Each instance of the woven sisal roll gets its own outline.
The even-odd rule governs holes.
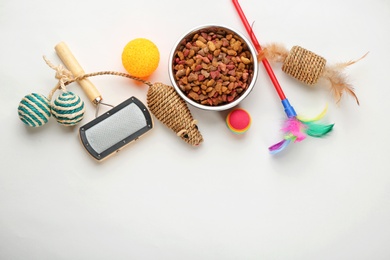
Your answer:
[[[366,54],[358,60],[341,63],[329,66],[327,63],[326,59],[317,54],[299,46],[294,46],[289,50],[280,44],[273,43],[273,44],[268,45],[258,54],[258,60],[260,61],[264,58],[274,62],[278,62],[282,63],[282,70],[287,74],[308,85],[313,86],[322,78],[328,80],[335,100],[339,102],[344,92],[345,92],[355,98],[358,105],[359,101],[351,84],[347,82],[346,77],[343,72],[346,67],[355,63],[366,56]]]
[[[284,72],[297,79],[309,85],[313,85],[316,84],[322,73],[324,69],[326,64],[326,60],[322,57],[314,53],[299,46],[294,46],[290,51],[283,64],[282,69]]]

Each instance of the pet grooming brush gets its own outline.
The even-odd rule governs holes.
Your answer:
[[[113,154],[137,139],[152,129],[153,125],[151,116],[145,105],[135,97],[131,97],[107,112],[97,117],[90,122],[80,127],[79,132],[81,141],[86,150],[96,159],[100,161]],[[99,105],[103,104],[101,95],[91,81],[85,77],[84,71],[65,43],[62,42],[54,47],[58,55],[68,69],[70,70],[74,77],[73,81],[77,81],[92,103],[96,105],[98,111]]]

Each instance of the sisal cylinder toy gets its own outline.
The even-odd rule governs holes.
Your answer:
[[[325,68],[326,63],[326,59],[314,53],[299,46],[294,46],[290,51],[283,63],[282,70],[283,71],[293,77],[309,85],[313,85],[316,84],[321,75]]]
[[[325,79],[329,82],[334,98],[337,103],[341,100],[343,93],[347,93],[353,97],[359,106],[359,101],[351,84],[347,82],[346,76],[344,75],[343,70],[348,66],[357,62],[358,60],[331,65],[327,64],[327,60],[321,56],[300,46],[294,46],[289,50],[280,44],[273,43],[267,46],[259,53],[258,58],[259,62],[265,58],[270,61],[282,63],[282,71],[294,78],[307,85],[312,86],[316,85],[321,78]],[[360,59],[364,58],[367,54]]]
[[[226,118],[226,122],[227,126],[233,133],[238,134],[242,134],[244,133],[250,128],[251,124],[251,118],[249,113],[245,110],[241,108],[237,108],[230,111]]]
[[[67,91],[58,96],[54,101],[52,105],[52,115],[56,118],[57,122],[65,126],[73,126],[80,122],[83,119],[85,110],[84,102],[82,100],[79,96],[74,94],[73,92]]]
[[[45,96],[35,93],[27,95],[20,101],[18,108],[18,113],[19,117],[23,123],[29,126],[34,127],[39,127],[47,123],[51,115],[51,109],[49,100]]]

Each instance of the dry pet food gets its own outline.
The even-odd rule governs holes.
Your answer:
[[[253,76],[253,67],[254,61],[249,49],[243,40],[236,34],[219,29],[211,29],[197,32],[184,39],[174,54],[173,67],[173,72],[177,83],[186,96],[198,103],[204,105],[215,106],[227,104],[237,99],[248,88]]]

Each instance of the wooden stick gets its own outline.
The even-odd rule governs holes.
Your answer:
[[[64,64],[72,73],[74,77],[78,77],[84,75],[85,73],[83,69],[78,62],[68,47],[64,42],[61,42],[55,46],[56,53],[60,58]],[[102,98],[99,92],[92,82],[89,79],[85,78],[77,81],[89,99],[93,104],[97,104],[101,102]]]

